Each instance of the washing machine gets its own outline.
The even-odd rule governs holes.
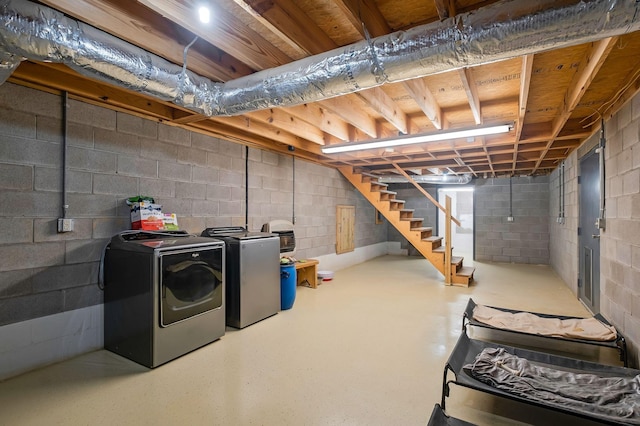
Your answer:
[[[277,234],[249,231],[242,227],[217,227],[205,229],[200,235],[207,237],[212,237],[223,240],[226,245],[226,321],[227,325],[236,328],[243,328],[276,314],[280,309],[280,239]]]
[[[128,231],[113,236],[105,251],[103,262],[104,278],[104,337],[106,349],[150,368],[156,367],[219,339],[225,332],[225,241],[191,235],[183,231]]]

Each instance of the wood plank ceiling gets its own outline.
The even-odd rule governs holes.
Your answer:
[[[66,91],[72,97],[265,149],[290,154],[331,166],[352,165],[380,173],[395,173],[394,162],[416,174],[470,173],[475,176],[534,175],[549,173],[600,126],[600,118],[607,118],[640,89],[640,38],[637,32],[576,46],[548,51],[381,86],[326,100],[291,107],[267,109],[231,117],[206,117],[178,106],[84,77],[62,65],[24,61],[8,81],[52,91]],[[41,0],[40,2],[182,66],[185,47],[197,36],[195,44],[188,50],[187,65],[191,71],[214,81],[224,82],[344,46],[373,37],[437,21],[489,5],[495,1],[478,0],[208,0],[213,20],[207,25],[199,23],[194,14],[201,2],[194,0]],[[514,130],[505,135],[397,147],[388,152],[383,149],[322,155],[321,146],[366,140],[507,122],[514,122]]]

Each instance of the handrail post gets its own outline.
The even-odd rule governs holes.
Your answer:
[[[445,197],[445,218],[446,216],[445,225],[445,254],[444,258],[445,282],[446,285],[451,285],[452,281],[452,268],[451,261],[452,257],[451,236],[451,222],[452,218],[451,213],[451,198],[447,194]]]

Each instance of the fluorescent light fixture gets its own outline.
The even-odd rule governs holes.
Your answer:
[[[199,18],[201,22],[206,24],[210,22],[210,9],[204,6],[201,6],[198,10],[198,12]]]
[[[368,142],[339,144],[323,147],[321,151],[325,154],[329,154],[370,149],[393,147],[430,142],[480,136],[507,133],[513,128],[513,124],[504,124],[488,127],[478,127],[451,131],[401,137],[389,139],[381,139]]]

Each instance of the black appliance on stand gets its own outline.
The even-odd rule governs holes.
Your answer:
[[[226,324],[236,328],[243,328],[277,313],[280,309],[280,272],[279,261],[280,241],[278,236],[273,234],[260,232],[251,232],[242,227],[216,227],[205,229],[201,235],[223,240],[226,246]]]
[[[104,348],[148,367],[153,368],[219,339],[225,332],[225,305],[224,301],[225,251],[223,241],[194,236],[182,231],[129,231],[115,235],[105,250],[104,261]]]

